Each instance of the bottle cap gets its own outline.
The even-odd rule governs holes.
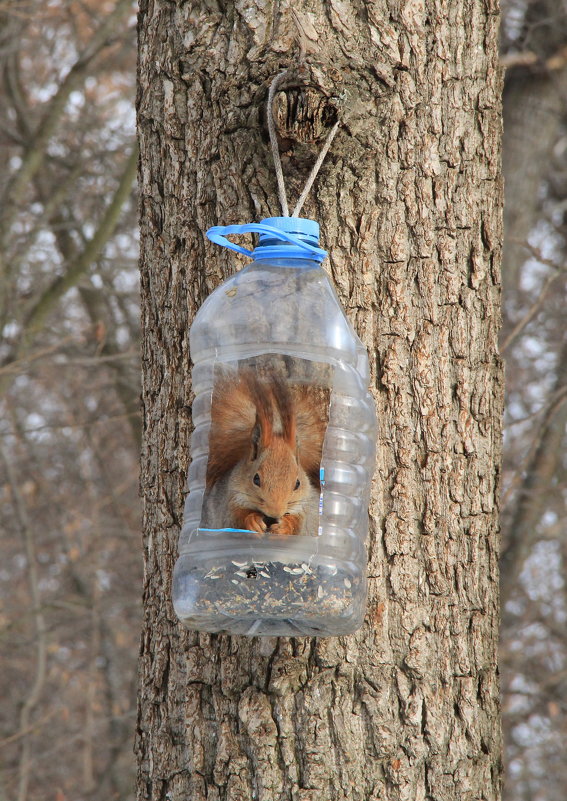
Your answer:
[[[283,259],[288,258],[321,261],[327,254],[318,247],[319,241],[319,224],[314,220],[296,217],[274,217],[261,220],[260,225],[269,227],[267,231],[259,231],[259,242],[252,255],[254,260],[263,259]],[[282,231],[283,237],[278,237],[278,231]],[[310,247],[302,247],[300,243],[304,243]]]
[[[305,218],[291,217],[273,217],[261,220],[261,225],[266,225],[292,235],[299,240],[306,242],[314,246],[318,246],[319,242],[319,224],[314,220]],[[279,244],[284,244],[283,239],[278,239],[276,234],[270,233],[259,233],[259,246],[265,246]]]
[[[321,262],[327,255],[326,251],[318,247],[319,237],[319,226],[316,221],[304,218],[292,217],[275,217],[264,219],[259,223],[225,226],[217,226],[210,228],[207,232],[207,237],[217,244],[251,257],[255,260],[281,259],[306,260]],[[235,235],[245,233],[259,233],[259,242],[257,247],[250,251],[227,239],[227,235]]]

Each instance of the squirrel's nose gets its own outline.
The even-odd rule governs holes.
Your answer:
[[[264,515],[263,519],[265,524],[266,524],[267,528],[269,528],[273,525],[279,522],[279,518],[270,517],[265,515]]]

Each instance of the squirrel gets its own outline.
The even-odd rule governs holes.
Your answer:
[[[211,424],[202,527],[246,529],[258,535],[269,534],[293,535],[309,533],[316,525],[318,512],[319,472],[327,417],[317,405],[312,388],[299,385],[289,386],[283,377],[274,372],[262,378],[250,368],[242,368],[237,371],[222,371],[216,378],[212,393]]]

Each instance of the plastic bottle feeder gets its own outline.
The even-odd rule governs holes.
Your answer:
[[[366,547],[370,483],[375,461],[376,414],[369,388],[368,354],[348,320],[321,264],[327,253],[318,247],[319,227],[315,221],[296,217],[275,217],[256,224],[211,228],[206,235],[214,242],[250,256],[254,261],[217,288],[198,311],[190,332],[194,401],[188,490],[173,589],[175,611],[184,624],[197,630],[253,635],[339,635],[351,633],[363,623],[367,592]],[[259,233],[259,245],[251,252],[228,240],[228,234]]]

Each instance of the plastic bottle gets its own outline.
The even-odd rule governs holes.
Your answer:
[[[318,247],[319,225],[305,218],[268,218],[257,224],[211,228],[206,234],[214,242],[252,256],[252,263],[222,284],[206,300],[196,316],[190,332],[194,401],[188,493],[174,574],[173,600],[177,615],[188,627],[205,631],[255,635],[341,635],[351,633],[363,623],[367,592],[366,559],[369,488],[375,460],[376,419],[374,402],[368,391],[369,375],[367,353],[345,315],[328,276],[320,265],[327,254]],[[220,373],[236,374],[239,369],[251,369],[259,375],[276,369],[291,386],[307,386],[306,392],[326,393],[321,409],[327,421],[320,467],[320,482],[313,488],[315,503],[305,530],[295,535],[253,533],[234,526],[212,527],[202,518],[208,505],[206,483],[213,388]],[[259,243],[252,253],[226,239],[227,234],[259,233]]]

